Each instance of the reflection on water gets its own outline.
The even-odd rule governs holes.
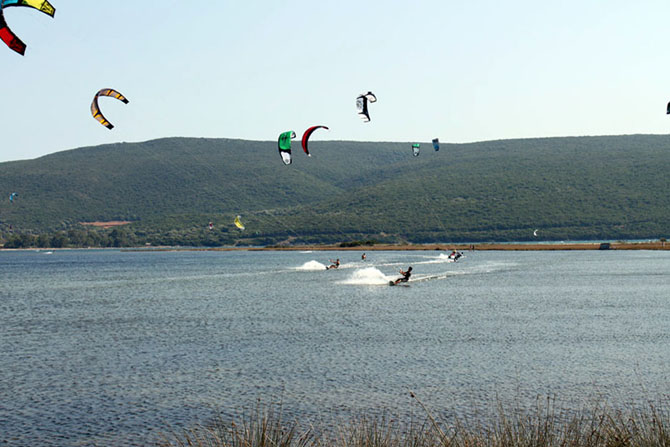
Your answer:
[[[231,416],[255,407],[257,399],[282,401],[285,414],[307,420],[328,420],[363,413],[422,414],[407,392],[412,389],[431,409],[466,415],[501,401],[532,406],[537,395],[556,395],[563,402],[578,408],[591,399],[605,397],[611,405],[625,406],[644,398],[662,398],[667,391],[670,351],[669,252],[471,252],[454,264],[440,252],[369,252],[365,262],[357,252],[135,252],[83,251],[57,251],[48,256],[35,252],[0,252],[0,440],[13,445],[145,445],[163,431],[205,421],[217,411]],[[410,264],[414,270],[410,287],[388,287],[387,283]],[[337,270],[325,270],[328,260],[339,257],[343,265]]]

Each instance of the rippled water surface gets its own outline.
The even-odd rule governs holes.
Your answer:
[[[661,398],[667,394],[670,374],[670,253],[638,251],[533,252],[472,252],[454,264],[441,252],[369,252],[365,263],[357,252],[134,252],[90,251],[0,252],[0,443],[13,446],[148,445],[161,433],[206,421],[218,411],[226,416],[247,413],[258,401],[282,401],[285,415],[313,421],[384,412],[400,416],[419,413],[407,391],[412,390],[433,410],[463,414],[501,402],[531,403],[538,395],[554,395],[575,409],[594,397],[606,398],[611,405],[624,405],[647,398]],[[410,264],[415,270],[409,287],[388,287],[388,280]],[[342,267],[326,271],[328,260],[340,257]]]

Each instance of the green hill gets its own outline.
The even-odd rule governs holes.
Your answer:
[[[294,164],[284,167],[277,153],[276,142],[211,139],[176,138],[75,149],[32,160],[0,163],[0,192],[6,196],[0,203],[0,239],[7,240],[65,231],[70,240],[91,232],[79,222],[125,220],[133,222],[114,231],[115,243],[123,245],[141,243],[187,245],[270,244],[282,242],[336,242],[356,240],[427,242],[503,240],[532,240],[535,228],[543,240],[582,239],[623,239],[667,237],[670,232],[670,202],[669,191],[670,136],[633,135],[629,136],[554,138],[493,141],[468,144],[442,144],[438,153],[426,142],[419,157],[412,157],[409,143],[314,141],[309,144],[313,157],[305,157],[297,140],[293,148]],[[236,214],[241,214],[247,230],[241,231],[231,225]],[[13,204],[6,199],[11,191],[19,194]],[[206,227],[211,220],[215,229]]]

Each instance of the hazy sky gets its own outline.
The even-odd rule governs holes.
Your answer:
[[[0,92],[0,161],[27,159],[67,149],[123,141],[140,141],[169,136],[212,137],[275,140],[281,131],[295,130],[299,138],[309,125],[326,124],[332,131],[313,137],[321,139],[375,141],[428,141],[437,136],[444,142],[464,142],[506,138],[670,132],[670,118],[664,112],[670,96],[669,28],[670,0],[565,0],[558,2],[531,0],[417,0],[413,1],[375,0],[154,1],[51,0],[57,11],[54,19],[29,8],[7,8],[4,15],[11,29],[28,45],[24,58],[2,45],[0,51],[2,74]],[[127,106],[111,98],[100,99],[101,109],[116,127],[111,132],[92,119],[89,108],[94,93],[105,86],[117,89],[131,101]],[[364,124],[356,114],[355,97],[371,89],[379,99],[371,108],[372,122]]]

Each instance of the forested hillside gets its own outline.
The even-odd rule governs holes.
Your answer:
[[[438,153],[425,141],[419,157],[413,157],[409,143],[310,141],[311,158],[304,155],[297,140],[293,147],[293,165],[282,165],[275,142],[216,139],[175,138],[74,149],[35,159],[0,164],[0,190],[5,198],[0,204],[0,241],[8,245],[209,245],[341,242],[360,240],[423,242],[532,240],[535,228],[541,240],[660,238],[670,234],[670,176],[670,136],[627,136],[556,138],[493,141],[468,144],[442,144]],[[128,225],[102,231],[80,223],[97,221],[131,221]],[[241,231],[231,224],[235,216],[240,214],[247,229]],[[13,191],[18,194],[12,203],[7,198]]]

